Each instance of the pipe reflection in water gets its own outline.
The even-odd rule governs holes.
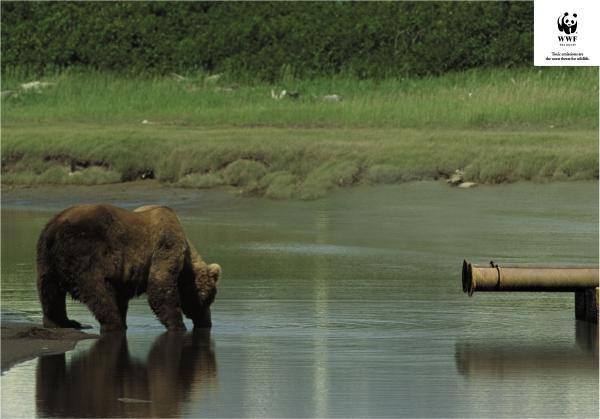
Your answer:
[[[573,373],[573,371],[588,372],[592,376],[597,376],[599,364],[598,359],[598,325],[583,321],[576,321],[576,345],[562,344],[551,342],[532,344],[525,342],[512,344],[506,343],[498,345],[488,343],[464,341],[457,342],[455,346],[455,361],[458,372],[462,375],[468,377],[499,377],[525,375],[532,375],[536,373],[555,372]]]
[[[181,402],[189,399],[190,393],[198,387],[215,387],[217,374],[215,357],[208,332],[199,331],[187,333],[165,332],[156,339],[145,362],[130,357],[126,335],[121,333],[104,335],[87,351],[67,362],[65,354],[46,356],[39,359],[36,374],[36,399],[38,415],[54,417],[166,417],[181,416]]]
[[[598,356],[599,352],[599,335],[598,324],[593,323],[586,321],[577,320],[576,323],[575,333],[577,345],[585,351],[590,352]]]

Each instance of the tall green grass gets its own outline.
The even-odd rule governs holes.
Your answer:
[[[598,68],[547,68],[543,69],[480,70],[449,74],[435,78],[413,79],[363,80],[347,78],[300,80],[288,77],[276,85],[262,84],[241,85],[224,77],[213,83],[203,74],[187,75],[183,81],[175,76],[155,78],[133,78],[104,73],[80,73],[73,71],[54,74],[40,79],[55,84],[42,90],[23,92],[18,85],[32,79],[24,71],[6,71],[2,76],[2,90],[12,90],[16,93],[2,100],[2,123],[54,122],[137,123],[144,121],[175,125],[252,127],[257,126],[292,127],[330,127],[451,128],[530,127],[539,126],[598,128]],[[271,90],[278,92],[284,89],[300,93],[297,99],[286,98],[279,101],[271,99]],[[338,102],[325,102],[322,96],[336,94],[343,98]]]
[[[258,84],[242,85],[223,77],[216,81],[202,74],[159,78],[127,78],[110,74],[66,72],[40,79],[53,84],[42,89],[25,91],[19,85],[32,79],[16,71],[4,73],[2,90],[14,92],[2,99],[2,183],[7,184],[73,183],[86,184],[120,182],[149,176],[185,188],[233,187],[242,192],[275,198],[315,199],[338,187],[365,184],[395,183],[423,179],[443,179],[462,168],[467,180],[486,183],[583,179],[598,179],[598,69],[583,68],[492,70],[450,74],[437,78],[374,81],[340,78],[321,80],[296,80],[289,76],[277,85]],[[271,99],[271,90],[299,91],[299,98]],[[342,101],[325,102],[323,95],[340,94]]]

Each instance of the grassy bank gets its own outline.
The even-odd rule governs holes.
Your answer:
[[[533,131],[394,129],[364,129],[206,128],[124,125],[57,124],[38,126],[6,126],[3,131],[3,184],[69,183],[93,184],[131,180],[146,176],[186,187],[208,188],[229,184],[243,191],[276,198],[298,197],[308,199],[322,196],[333,188],[361,183],[396,183],[410,180],[446,178],[458,168],[464,168],[468,180],[490,183],[530,180],[536,181],[598,178],[597,136],[595,132],[550,129]]]
[[[188,75],[183,79],[174,76],[158,78],[125,78],[112,75],[68,72],[38,79],[54,84],[40,91],[34,89],[24,92],[18,88],[21,83],[31,81],[23,72],[15,71],[3,74],[3,89],[17,92],[3,101],[3,122],[72,122],[135,123],[143,120],[180,125],[255,127],[260,126],[292,127],[467,128],[552,126],[559,127],[598,128],[598,70],[594,68],[554,69],[488,70],[449,74],[438,78],[415,79],[363,80],[340,78],[304,81],[286,77],[277,85],[258,84],[240,85],[223,77],[215,80],[202,75]],[[279,93],[283,89],[300,93],[297,99],[272,100],[270,93],[272,89]],[[323,95],[341,95],[341,102],[324,102]]]
[[[151,176],[183,187],[206,188],[229,185],[245,192],[276,198],[316,198],[336,187],[365,183],[396,183],[410,180],[446,178],[457,169],[464,169],[467,181],[494,183],[528,180],[598,179],[598,69],[521,70],[476,71],[429,79],[369,81],[343,79],[300,81],[289,78],[278,85],[238,85],[223,77],[218,80],[201,75],[152,79],[127,79],[105,74],[60,74],[39,80],[54,83],[43,88],[24,91],[19,85],[28,79],[18,72],[4,74],[2,91],[13,90],[2,99],[2,183],[7,184],[70,183],[110,183]],[[299,92],[299,98],[271,99],[271,90]],[[342,101],[325,101],[323,95],[341,95]]]

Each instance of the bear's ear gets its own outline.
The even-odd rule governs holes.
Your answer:
[[[570,13],[566,12],[565,11],[564,16],[568,16],[568,14]]]
[[[573,16],[574,17],[576,18],[577,16],[578,15],[574,13]]]
[[[220,278],[222,269],[221,269],[220,265],[216,264],[212,264],[208,265],[208,274],[209,276],[212,280],[214,284],[216,284]]]

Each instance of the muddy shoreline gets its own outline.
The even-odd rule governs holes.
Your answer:
[[[25,321],[17,321],[5,319],[3,314],[1,322],[1,368],[2,374],[16,364],[41,356],[63,353],[73,349],[80,340],[89,339],[95,339],[99,337],[98,335],[82,332],[74,329],[48,329],[39,324]]]

